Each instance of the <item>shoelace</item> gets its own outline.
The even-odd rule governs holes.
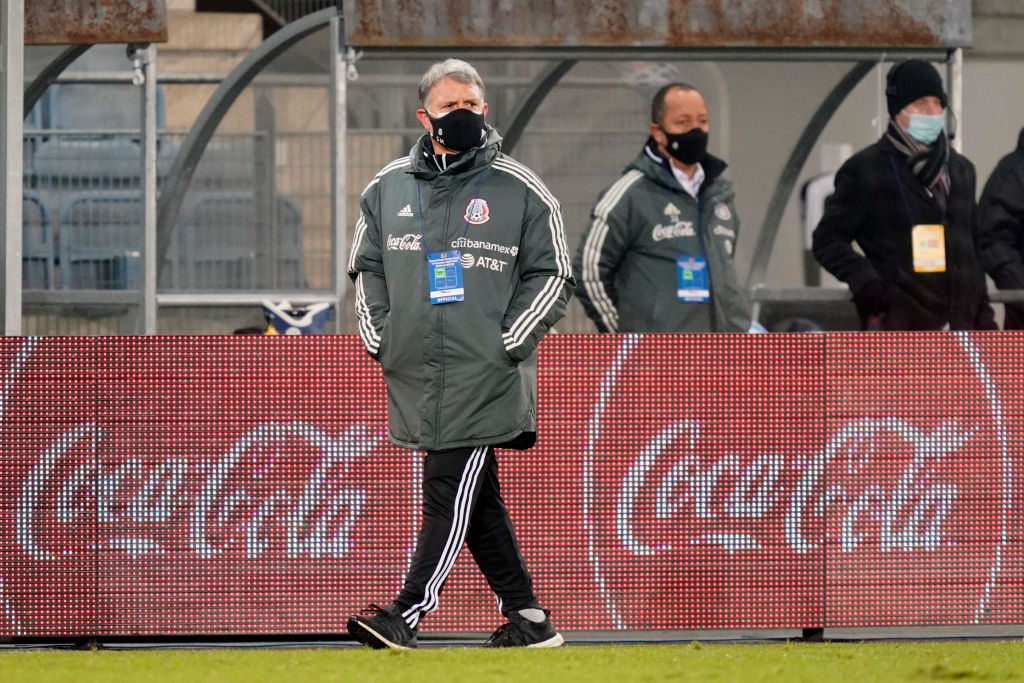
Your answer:
[[[393,619],[397,618],[405,627],[407,631],[415,635],[418,629],[414,628],[409,628],[404,619],[399,615],[394,614],[390,612],[385,608],[375,603],[370,603],[368,606],[360,611],[358,615],[364,615],[378,617],[387,617]]]
[[[524,635],[518,625],[510,619],[510,620],[498,627],[490,637],[488,641],[497,641],[503,638],[517,642],[524,640]]]
[[[494,640],[498,638],[503,635],[506,630],[511,624],[511,622],[506,622],[497,628],[491,635],[490,640]]]
[[[386,612],[384,608],[375,603],[370,603],[366,608],[362,609],[359,613],[361,615],[383,616]]]

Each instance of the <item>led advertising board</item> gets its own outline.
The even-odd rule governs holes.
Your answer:
[[[539,349],[540,440],[530,452],[498,451],[502,486],[541,599],[563,630],[757,628],[1022,623],[1021,461],[1024,415],[1019,334],[921,334],[792,335],[552,335]],[[5,460],[0,476],[0,637],[342,633],[348,616],[372,601],[387,604],[401,585],[418,529],[422,456],[389,444],[382,376],[355,336],[254,337],[0,338],[0,439]],[[502,622],[486,584],[463,551],[435,611],[422,621],[422,631],[490,631]]]

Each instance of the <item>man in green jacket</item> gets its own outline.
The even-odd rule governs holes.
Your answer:
[[[722,176],[727,164],[707,152],[709,126],[707,105],[698,91],[685,83],[672,83],[661,88],[652,100],[650,136],[644,148],[619,179],[603,192],[592,212],[592,222],[576,254],[574,267],[578,282],[576,294],[600,332],[747,332],[753,327],[749,299],[738,281],[732,261],[739,229],[732,183]]]
[[[534,445],[537,427],[536,348],[542,336],[563,314],[574,284],[558,201],[531,170],[500,152],[500,137],[485,121],[484,84],[475,69],[464,61],[450,59],[433,65],[420,80],[418,118],[426,131],[407,157],[388,163],[363,191],[348,267],[355,284],[359,331],[370,355],[381,364],[387,388],[389,436],[396,445],[426,452],[423,479],[423,522],[405,583],[395,601],[387,607],[372,605],[348,621],[349,632],[368,647],[414,648],[420,618],[437,607],[439,594],[464,542],[468,546],[509,620],[487,640],[486,646],[554,647],[563,644],[533,590],[499,486],[494,447],[525,449]]]

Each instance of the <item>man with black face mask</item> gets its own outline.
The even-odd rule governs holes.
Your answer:
[[[563,315],[574,284],[558,201],[530,169],[500,152],[501,137],[487,124],[483,82],[471,64],[451,59],[432,65],[420,81],[417,119],[426,131],[407,156],[387,164],[363,191],[348,267],[355,286],[359,333],[370,355],[380,363],[388,392],[388,435],[395,445],[423,452],[422,524],[404,584],[392,603],[383,607],[373,604],[347,622],[352,637],[373,648],[415,648],[420,621],[438,606],[441,592],[464,543],[497,597],[498,607],[507,619],[484,645],[491,647],[555,647],[564,643],[537,597],[500,490],[495,447],[526,450],[537,438],[536,348],[542,336]]]
[[[574,269],[578,282],[576,294],[600,332],[748,332],[752,327],[750,301],[737,279],[732,261],[739,229],[732,183],[722,176],[726,163],[707,152],[709,126],[707,105],[698,91],[685,83],[672,83],[661,88],[652,99],[650,136],[644,148],[619,179],[603,192],[592,212],[592,222],[576,254]]]

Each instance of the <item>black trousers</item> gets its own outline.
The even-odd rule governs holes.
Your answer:
[[[508,511],[501,496],[494,448],[489,445],[430,452],[425,457],[422,489],[423,497],[422,524],[406,581],[396,601],[410,627],[415,628],[422,614],[434,610],[447,578],[464,543],[468,546],[476,563],[499,600],[499,608],[504,614],[523,609],[540,607],[532,586],[532,579],[523,560]]]

